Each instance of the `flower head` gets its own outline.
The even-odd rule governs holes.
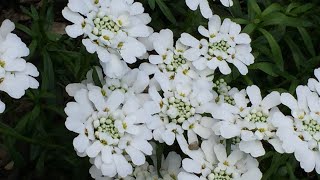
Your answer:
[[[104,94],[101,88],[89,84],[87,89],[82,87],[74,93],[75,102],[68,103],[65,111],[68,117],[65,124],[68,129],[79,134],[73,141],[74,148],[80,155],[84,156],[86,155],[94,159],[94,165],[101,170],[104,176],[113,177],[117,175],[124,177],[132,173],[132,164],[141,165],[145,163],[145,155],[151,155],[152,151],[152,147],[148,141],[152,138],[152,134],[146,127],[147,117],[142,109],[142,104],[136,101],[135,96],[126,97],[124,92],[120,89],[116,89],[109,94]],[[133,102],[136,106],[131,106]]]
[[[115,54],[128,63],[133,63],[137,61],[137,58],[143,56],[146,52],[147,49],[143,43],[139,41],[139,38],[147,37],[152,33],[152,29],[146,25],[151,21],[150,15],[143,13],[144,9],[141,3],[137,2],[122,0],[101,0],[95,1],[79,0],[81,1],[73,0],[69,0],[68,6],[62,11],[63,16],[73,24],[66,27],[66,31],[69,36],[73,38],[84,35],[83,44],[87,47],[88,52],[92,53],[97,52],[102,65],[115,59],[109,54]],[[113,63],[109,63],[106,67],[115,64]],[[114,68],[113,65],[109,70]]]
[[[221,144],[215,143],[214,139],[210,139],[202,142],[201,147],[198,151],[198,153],[193,153],[191,158],[187,158],[182,161],[183,168],[187,172],[181,172],[178,177],[179,179],[198,180],[202,180],[206,179],[210,180],[227,179],[241,179],[239,180],[252,179],[257,180],[261,179],[262,175],[258,167],[258,162],[249,155],[245,155],[244,153],[239,150],[233,150],[230,155],[227,154],[225,146]]]
[[[29,55],[29,50],[26,45],[21,40],[18,36],[12,33],[15,27],[14,23],[9,20],[4,20],[0,28],[0,91],[3,91],[13,98],[18,99],[24,95],[26,90],[30,88],[37,89],[39,85],[38,81],[34,77],[40,76],[37,68],[32,64],[27,62],[22,58]],[[4,112],[4,105],[1,101],[0,108],[0,112]]]
[[[208,28],[207,30],[204,26],[199,26],[198,30],[201,35],[205,37],[205,39],[198,40],[189,34],[185,33],[182,34],[181,39],[182,44],[191,47],[184,54],[188,60],[193,61],[193,65],[199,70],[203,70],[208,68],[215,71],[218,67],[222,74],[230,74],[231,70],[228,63],[230,63],[237,67],[240,73],[244,75],[248,73],[248,66],[254,62],[254,58],[251,52],[251,48],[250,44],[251,40],[248,34],[241,33],[241,26],[233,22],[229,19],[225,19],[221,24],[220,16],[215,15],[209,19]]]
[[[291,111],[291,116],[286,116],[279,112],[275,114],[274,118],[272,120],[273,124],[277,127],[277,136],[282,140],[283,144],[282,146],[286,153],[294,153],[296,158],[300,163],[301,167],[307,172],[311,172],[314,168],[320,174],[320,159],[319,161],[320,153],[319,149],[320,145],[320,102],[320,98],[318,94],[314,92],[311,92],[307,86],[298,86],[296,90],[297,99],[290,94],[286,93],[281,94],[281,102],[288,107]]]

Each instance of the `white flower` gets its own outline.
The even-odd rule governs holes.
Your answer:
[[[210,120],[201,117],[200,113],[203,113],[202,106],[210,102],[213,98],[213,96],[207,88],[211,85],[205,85],[199,86],[198,80],[192,83],[180,84],[174,84],[165,76],[161,73],[156,73],[155,77],[158,81],[164,92],[161,96],[155,87],[151,86],[148,91],[152,101],[146,102],[145,107],[146,111],[150,113],[152,117],[148,123],[148,127],[153,130],[154,139],[160,142],[164,142],[169,145],[172,145],[176,138],[181,148],[186,148],[181,146],[181,142],[184,138],[183,133],[186,131],[188,135],[188,139],[189,143],[198,143],[197,135],[204,138],[208,138],[211,133],[209,128],[206,127],[210,125]],[[182,149],[182,151],[186,151],[186,149]]]
[[[154,31],[146,25],[151,21],[150,15],[143,13],[144,9],[141,4],[142,3],[124,0],[101,0],[95,1],[79,0],[69,0],[68,6],[62,12],[63,16],[74,24],[66,27],[66,31],[69,36],[73,38],[84,35],[83,44],[87,47],[88,52],[92,53],[97,52],[102,65],[108,67],[115,64],[114,63],[104,64],[109,62],[113,58],[109,54],[119,54],[124,61],[130,64],[136,62],[138,57],[143,56],[146,52],[146,47],[138,38],[147,37]],[[121,65],[118,61],[116,65]],[[122,70],[118,69],[116,70],[120,71]]]
[[[246,90],[250,101],[246,100],[246,94],[242,92],[236,93],[234,95],[234,105],[228,103],[224,103],[215,109],[214,108],[211,112],[214,118],[222,120],[216,124],[213,128],[216,133],[227,139],[238,137],[242,138],[239,144],[240,150],[250,154],[254,157],[258,157],[264,155],[265,151],[262,145],[261,141],[263,140],[267,141],[274,146],[274,147],[278,152],[282,153],[281,143],[275,134],[276,128],[272,125],[271,120],[273,113],[279,111],[276,106],[280,104],[280,94],[277,92],[273,92],[268,95],[262,99],[261,95],[260,90],[257,86],[249,86]],[[248,102],[250,102],[249,106]]]
[[[230,7],[233,6],[233,0],[220,0],[222,4],[226,7]]]
[[[181,167],[181,157],[175,152],[171,152],[167,155],[166,159],[163,155],[162,158],[161,165],[159,173],[160,173],[161,177],[158,176],[157,168],[157,164],[156,157],[152,155],[153,163],[154,165],[150,164],[147,162],[144,164],[140,166],[135,166],[133,167],[134,169],[132,174],[126,177],[120,177],[112,178],[103,176],[102,172],[97,167],[93,165],[90,169],[90,173],[93,178],[99,180],[132,180],[177,180],[177,177],[179,173],[184,170]]]
[[[199,75],[195,72],[195,69],[190,61],[185,58],[183,54],[187,49],[187,47],[181,44],[179,40],[174,44],[173,33],[170,29],[166,29],[159,32],[160,33],[155,33],[150,36],[150,42],[152,42],[154,48],[158,55],[150,55],[149,60],[151,64],[144,64],[140,67],[145,71],[150,73],[148,74],[153,74],[157,72],[161,72],[165,74],[171,80],[179,82],[184,82],[193,79],[198,78]],[[153,65],[158,67],[149,67]]]
[[[320,173],[320,154],[319,150],[320,144],[319,145],[320,135],[320,100],[319,95],[314,92],[311,92],[308,87],[304,86],[298,86],[296,90],[297,99],[288,93],[283,93],[281,96],[281,102],[289,108],[291,109],[291,115],[294,117],[287,117],[280,113],[276,113],[272,121],[274,125],[278,128],[277,132],[277,136],[283,141],[283,149],[288,153],[294,153],[296,158],[300,162],[300,166],[307,172],[310,172],[316,169],[317,173]]]
[[[146,128],[145,124],[148,118],[143,111],[142,106],[139,101],[137,103],[135,95],[131,95],[131,97],[125,97],[124,92],[118,89],[114,90],[111,94],[104,94],[100,87],[96,87],[88,83],[88,89],[82,88],[74,92],[74,96],[75,102],[69,102],[65,110],[68,117],[65,124],[68,129],[79,134],[74,140],[73,143],[76,151],[82,156],[86,155],[94,159],[94,165],[101,170],[104,176],[113,177],[117,175],[124,177],[132,173],[132,166],[129,161],[136,165],[141,165],[145,163],[145,155],[151,155],[152,151],[152,147],[148,142],[152,137],[151,131]],[[124,156],[123,153],[127,153],[128,157]],[[133,102],[136,106],[131,106]]]
[[[225,148],[222,144],[218,144],[210,139],[205,141],[201,144],[201,148],[198,153],[194,153],[191,158],[187,158],[182,161],[183,168],[186,172],[179,173],[178,178],[180,180],[188,179],[189,180],[208,180],[223,179],[227,179],[248,180],[246,179],[254,180],[258,180],[262,178],[262,174],[259,169],[257,160],[248,155],[244,155],[244,153],[239,150],[233,150],[229,156],[228,156]]]
[[[194,11],[199,7],[200,7],[201,14],[206,18],[211,18],[213,14],[211,9],[210,8],[208,0],[186,0],[186,3],[189,8]]]
[[[198,40],[189,34],[185,33],[182,34],[180,39],[181,43],[187,46],[192,47],[186,51],[184,55],[188,60],[193,61],[193,65],[199,70],[203,70],[206,68],[213,70],[219,69],[222,74],[230,74],[231,70],[227,63],[230,63],[237,67],[240,73],[244,75],[248,73],[248,66],[254,62],[254,58],[251,52],[252,49],[250,45],[251,40],[248,34],[241,33],[241,26],[233,22],[227,18],[221,24],[221,20],[219,16],[215,15],[209,19],[208,28],[207,30],[204,26],[199,26],[198,30],[200,34],[207,38],[205,39]]]
[[[199,7],[200,7],[201,14],[206,18],[208,19],[212,17],[213,13],[211,9],[210,8],[208,0],[186,0],[186,3],[189,8],[194,11]],[[220,0],[222,4],[226,7],[230,7],[233,6],[233,0]]]
[[[312,78],[311,77],[308,81],[308,87],[309,87],[311,91],[315,91],[316,92],[320,95],[320,68],[314,70],[314,74],[316,77],[316,79]]]
[[[40,76],[36,67],[32,64],[25,61],[22,57],[25,57],[29,55],[29,50],[25,44],[21,40],[17,35],[11,33],[15,28],[14,23],[9,20],[4,20],[0,28],[0,91],[3,91],[13,98],[18,99],[24,95],[26,90],[30,88],[37,89],[39,85],[38,81],[34,77]],[[0,112],[3,112],[5,104],[1,103],[0,108]]]

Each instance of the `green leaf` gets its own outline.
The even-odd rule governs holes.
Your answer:
[[[284,70],[284,61],[282,56],[282,52],[280,47],[276,40],[274,38],[269,32],[264,29],[260,28],[259,30],[264,36],[267,40],[270,46],[273,57],[276,64],[278,68],[282,71]]]
[[[314,4],[310,3],[307,3],[301,6],[297,6],[299,7],[293,9],[290,13],[296,14],[300,14],[304,13],[308,11],[314,7]]]
[[[154,0],[148,0],[148,3],[151,9],[154,10],[155,8],[155,7],[156,3],[155,5],[156,1]]]
[[[22,31],[27,34],[27,35],[32,36],[32,32],[31,29],[30,29],[27,27],[21,24],[17,23],[15,25],[17,29],[18,29]]]
[[[238,17],[242,17],[243,15],[240,4],[239,0],[233,0],[233,6],[230,7],[230,10],[234,16]]]
[[[46,50],[43,50],[42,53],[43,62],[44,68],[44,72],[42,72],[42,84],[41,89],[44,90],[50,90],[54,89],[55,83],[55,77],[54,73],[53,66],[51,58],[49,54]]]
[[[294,27],[307,27],[312,26],[312,24],[311,22],[304,19],[294,18],[295,17],[290,17],[280,12],[275,12],[273,13],[272,13],[263,17],[262,20],[261,26],[279,25],[289,26]]]
[[[259,63],[255,63],[249,66],[249,69],[258,69],[264,72],[269,75],[274,77],[278,77],[278,73],[277,75],[274,70],[275,66],[274,64],[267,62],[257,62]]]
[[[170,22],[175,24],[176,22],[176,20],[172,13],[168,7],[163,1],[164,0],[155,0],[159,7],[162,12]]]
[[[31,11],[32,17],[35,21],[39,20],[39,15],[35,7],[32,5],[31,7]]]
[[[256,0],[248,0],[248,10],[251,11],[249,14],[250,17],[253,18],[257,15],[258,15],[260,16],[262,12],[259,6],[260,5],[258,5]]]
[[[272,4],[265,9],[262,13],[261,15],[262,17],[270,14],[276,11],[280,11],[282,8],[282,6],[281,5],[277,3],[274,3]]]
[[[301,27],[297,27],[298,30],[303,39],[304,42],[307,48],[307,49],[312,56],[316,56],[316,54],[314,46],[311,38],[309,34],[306,30],[305,28]]]
[[[22,12],[30,17],[32,17],[33,16],[31,12],[26,8],[22,6],[20,6],[20,8]]]
[[[18,132],[23,132],[27,129],[29,129],[28,126],[29,122],[34,120],[39,117],[41,109],[40,106],[35,106],[32,111],[25,115],[18,123],[14,129]],[[33,125],[32,123],[31,125]]]
[[[247,25],[246,25],[244,29],[241,31],[244,33],[246,33],[250,35],[257,27],[257,25],[252,23]]]
[[[29,46],[30,53],[28,57],[29,60],[30,58],[30,56],[31,58],[34,54],[37,48],[38,43],[37,40],[33,40]]]
[[[289,37],[291,36],[287,36],[286,35],[285,40],[291,50],[293,59],[294,59],[297,69],[300,70],[301,65],[304,61],[304,56],[300,49],[300,47]]]
[[[162,162],[162,157],[165,145],[164,143],[159,143],[158,145],[157,143],[156,150],[156,156],[157,162],[156,161],[157,165],[156,163],[158,175],[160,175],[160,171]]]

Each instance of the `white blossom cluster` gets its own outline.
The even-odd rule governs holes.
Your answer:
[[[283,142],[283,148],[286,153],[294,153],[295,158],[300,162],[300,166],[307,172],[311,172],[315,169],[318,174],[320,173],[320,95],[319,91],[320,83],[319,84],[320,76],[320,68],[313,71],[317,79],[310,78],[307,86],[301,85],[296,88],[296,98],[289,93],[285,93],[281,94],[281,102],[291,110],[291,114],[287,116],[280,112],[277,112],[272,120],[273,124],[277,127],[277,135]]]
[[[208,0],[184,0],[186,1],[186,5],[192,10],[194,11],[198,9],[199,6],[200,11],[203,16],[203,17],[207,18],[211,18],[213,15],[213,13],[209,5],[209,4]],[[233,0],[220,0],[223,6],[228,7],[234,6],[233,5]]]
[[[39,82],[34,78],[39,76],[39,73],[36,67],[22,58],[29,55],[29,50],[25,43],[24,44],[17,35],[12,33],[15,28],[14,23],[9,20],[4,20],[0,28],[0,91],[7,93],[11,97],[15,99],[20,99],[24,95],[26,90],[30,88],[35,89],[39,88]],[[0,113],[3,113],[5,109],[5,105],[0,99]]]
[[[258,86],[252,85],[241,90],[230,87],[224,79],[217,79],[217,68],[224,76],[232,73],[231,63],[243,75],[248,74],[248,68],[254,61],[249,34],[241,33],[241,26],[227,18],[223,20],[217,15],[213,15],[207,0],[186,0],[187,5],[194,11],[199,6],[202,14],[208,19],[208,27],[199,26],[198,31],[204,37],[199,40],[185,32],[175,41],[173,33],[169,28],[156,32],[146,25],[151,21],[150,16],[145,13],[141,3],[130,0],[69,0],[68,6],[63,11],[63,16],[74,24],[66,27],[67,34],[73,38],[83,36],[82,42],[89,52],[98,54],[102,68],[94,67],[102,87],[95,85],[92,74],[93,70],[88,72],[87,79],[80,83],[69,84],[66,88],[69,95],[74,97],[74,101],[67,104],[65,111],[68,117],[65,124],[68,129],[78,134],[73,143],[76,153],[82,157],[88,156],[92,165],[90,173],[94,179],[105,180],[113,179],[164,180],[260,180],[262,176],[257,159],[266,153],[265,144],[269,144],[279,153],[294,153],[302,168],[309,172],[315,168],[320,173],[320,156],[319,152],[320,130],[320,69],[315,71],[317,79],[310,79],[308,86],[298,86],[297,91],[298,100],[288,93],[271,92],[263,96]],[[292,116],[285,116],[277,107],[282,104],[292,109]],[[154,153],[160,144],[170,149],[174,147],[177,151]],[[128,68],[127,63],[131,64],[142,58],[148,58],[135,69]],[[221,0],[223,5],[229,7],[233,4],[232,0]],[[157,167],[159,159],[162,167]]]
[[[62,12],[63,16],[73,24],[66,27],[66,32],[70,37],[75,38],[83,36],[82,42],[89,53],[97,53],[101,64],[106,74],[121,77],[121,72],[127,67],[126,63],[134,63],[145,55],[148,49],[147,45],[144,44],[144,39],[148,37],[154,30],[146,25],[151,21],[150,15],[144,13],[144,9],[141,3],[130,0],[69,0],[67,7]]]

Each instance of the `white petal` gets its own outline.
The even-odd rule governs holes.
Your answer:
[[[198,48],[200,44],[199,40],[198,40],[189,34],[187,33],[183,33],[181,36],[180,40],[183,45],[184,43],[184,45],[196,48]]]
[[[194,173],[198,173],[197,174],[201,172],[201,164],[198,162],[194,160],[187,158],[183,160],[182,163],[183,168],[188,172]]]
[[[219,144],[215,146],[214,147],[214,151],[218,160],[221,162],[224,162],[227,158],[227,154],[225,146],[221,145],[223,144]]]
[[[200,0],[200,9],[201,13],[204,17],[208,19],[212,17],[212,10],[211,10],[209,5],[208,0]]]
[[[88,137],[83,134],[79,134],[73,141],[73,145],[77,151],[81,153],[85,152],[89,145],[89,141]]]
[[[125,149],[126,151],[129,155],[131,159],[134,164],[139,166],[144,164],[145,162],[145,157],[143,153],[135,148],[131,146],[129,146]]]
[[[180,172],[178,175],[178,180],[199,180],[201,179],[197,176],[193,174],[191,174],[184,172]]]
[[[281,104],[280,95],[280,93],[275,91],[273,92],[272,92],[265,97],[262,101],[261,104],[264,108],[269,109],[270,109],[280,104]]]
[[[246,88],[247,92],[247,93],[251,102],[253,106],[257,106],[260,105],[260,104],[262,100],[260,89],[257,86],[253,85]]]
[[[125,177],[132,173],[132,167],[128,162],[123,155],[116,154],[112,155],[114,156],[114,162],[115,162],[118,174],[121,177]]]
[[[256,140],[254,141],[241,141],[239,144],[239,146],[240,150],[246,153],[250,153],[252,156],[256,158],[257,157],[263,156],[265,153],[265,151],[263,147],[261,142]]]
[[[87,155],[92,158],[96,157],[100,152],[103,147],[103,146],[100,141],[95,141],[92,145],[87,148],[86,151]]]
[[[116,91],[112,92],[106,103],[108,108],[109,108],[110,111],[114,111],[115,110],[124,102],[124,98],[125,98],[123,93],[119,90],[114,90]]]

